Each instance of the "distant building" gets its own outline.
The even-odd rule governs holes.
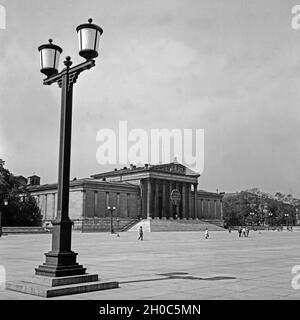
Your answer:
[[[116,214],[121,219],[190,219],[223,220],[222,201],[224,194],[214,193],[198,190],[198,179],[200,175],[181,164],[174,162],[169,164],[151,165],[147,164],[141,168],[133,165],[112,171],[93,175],[89,178],[70,180],[70,195],[69,210],[70,218],[75,222],[75,226],[79,227],[86,223],[91,223],[100,219],[109,217],[108,206],[113,206],[117,207]],[[51,184],[39,185],[40,179],[34,179],[34,183],[29,183],[29,190],[35,197],[45,221],[53,220],[56,216],[57,184]],[[171,199],[171,195],[175,188],[179,202],[177,207]]]
[[[33,176],[28,177],[28,182],[29,186],[39,186],[40,184],[40,177],[36,175],[31,175]]]

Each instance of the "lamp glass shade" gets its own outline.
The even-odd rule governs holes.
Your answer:
[[[51,76],[57,73],[58,73],[59,59],[62,52],[62,50],[59,46],[55,45],[52,44],[52,40],[50,38],[49,43],[50,44],[41,45],[38,49],[40,53],[41,72],[47,76]]]
[[[87,24],[82,24],[77,27],[78,38],[79,44],[79,55],[88,60],[90,60],[97,57],[99,48],[100,38],[103,32],[102,28],[96,25],[91,23],[93,19],[89,19],[89,23]]]

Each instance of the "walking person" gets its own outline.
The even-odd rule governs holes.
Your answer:
[[[205,235],[205,239],[208,239],[209,237],[208,229],[206,227],[205,233],[204,237]]]
[[[246,230],[244,226],[242,229],[242,237],[246,237]]]
[[[242,233],[242,229],[240,225],[238,229],[239,238],[240,236],[241,238]]]
[[[142,226],[140,226],[139,231],[139,235],[138,240],[143,240],[143,230]]]
[[[250,236],[249,235],[250,230],[247,226],[246,228],[246,237]]]

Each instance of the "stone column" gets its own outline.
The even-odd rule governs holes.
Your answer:
[[[208,218],[211,219],[212,219],[211,210],[210,199],[207,199],[207,206]]]
[[[169,218],[173,219],[173,204],[171,200],[172,185],[172,181],[170,181],[169,184]]]
[[[147,216],[147,212],[146,195],[146,184],[144,179],[141,180],[140,191],[140,216],[141,218],[145,218]]]
[[[176,207],[176,219],[179,219],[180,217],[179,212],[180,208],[180,204],[177,204]],[[179,184],[177,181],[175,184],[177,190],[180,192]]]
[[[121,214],[120,201],[120,194],[118,191],[117,195],[116,208],[116,215],[117,219],[119,216],[119,219]]]
[[[162,188],[162,218],[166,218],[167,203],[166,198],[167,200],[166,193],[166,181],[163,181]]]
[[[98,191],[94,191],[94,217],[99,217],[98,208]]]
[[[224,201],[220,200],[220,213],[221,217],[220,217],[223,221],[223,202]]]
[[[182,186],[182,210],[183,218],[188,219],[186,207],[186,183],[183,183]]]
[[[218,201],[214,200],[214,214],[216,220],[217,218],[217,202]]]
[[[45,210],[44,208],[45,212],[44,210],[45,214],[45,216],[48,220],[49,218],[52,219],[52,217],[49,217],[47,210],[47,206],[48,206],[47,202],[48,198],[47,199],[47,194],[45,194],[44,197],[44,206]]]
[[[86,214],[86,192],[84,189],[82,192],[82,218],[85,218]]]
[[[198,218],[198,211],[197,213],[198,209],[197,211],[198,197],[197,188],[198,184],[196,182],[194,185],[194,203],[195,201],[194,208],[194,217],[197,218]]]
[[[159,180],[156,179],[155,182],[155,195],[154,212],[154,216],[155,218],[159,218]]]
[[[188,208],[189,212],[189,216],[192,220],[193,219],[195,218],[192,212],[192,196],[191,185],[192,184],[188,183],[188,199],[189,205],[188,203],[189,209]]]
[[[55,193],[52,194],[53,201],[52,216],[53,220],[57,218],[56,217],[55,204],[56,200]]]
[[[151,184],[150,177],[147,181],[147,217],[148,219],[151,218]]]

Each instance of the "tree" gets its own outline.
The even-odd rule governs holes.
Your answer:
[[[2,226],[33,226],[41,224],[42,216],[39,207],[38,207],[34,197],[30,195],[27,189],[27,186],[22,183],[19,178],[15,176],[3,167],[4,162],[0,160],[0,209],[2,212]],[[7,200],[8,205],[4,206],[4,200]]]
[[[275,197],[265,197],[266,193],[259,191],[256,187],[248,190],[226,196],[223,201],[224,205],[224,220],[227,225],[243,225],[248,224],[265,225],[265,223],[273,226],[286,224],[286,214],[288,214],[288,224],[295,224],[297,220],[296,218],[297,212],[299,201],[291,196],[293,195],[285,195],[279,192],[275,193]],[[253,216],[249,214],[253,212]]]

